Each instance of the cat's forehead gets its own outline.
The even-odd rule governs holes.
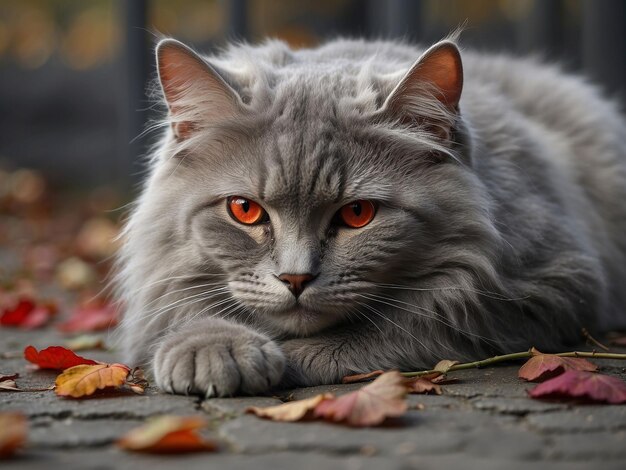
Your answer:
[[[367,140],[360,138],[367,123],[360,120],[357,112],[346,117],[346,102],[353,98],[355,93],[355,81],[344,74],[327,74],[291,77],[276,88],[275,98],[268,112],[268,125],[262,136],[259,151],[259,175],[257,193],[262,200],[277,206],[296,205],[303,211],[321,206],[339,204],[360,197],[371,197],[386,198],[388,191],[384,184],[385,177],[378,164],[375,151]]]

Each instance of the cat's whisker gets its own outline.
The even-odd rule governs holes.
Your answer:
[[[164,311],[168,311],[175,307],[182,307],[189,304],[187,302],[191,299],[195,299],[199,297],[203,297],[212,294],[216,295],[220,293],[229,291],[227,287],[221,287],[205,291],[179,299],[157,309],[149,312],[146,314],[150,316],[157,315],[161,315]]]
[[[359,310],[352,310],[351,313],[353,313],[357,314],[358,318],[364,318],[370,322],[381,334],[382,335],[384,335],[384,333],[380,327],[367,315]]]
[[[367,309],[384,320],[392,324],[412,338],[426,350],[432,354],[436,355],[434,351],[433,351],[425,344],[418,338],[406,329],[397,323],[387,317],[379,311],[370,305],[357,301],[358,304]],[[443,345],[446,349],[450,350],[450,348]]]
[[[190,290],[207,287],[210,287],[218,285],[223,285],[223,282],[211,282],[213,283],[201,284],[187,287],[170,291],[167,292],[147,303],[146,306],[147,307],[153,304],[167,296]]]
[[[420,306],[401,301],[390,297],[386,297],[373,294],[361,295],[371,301],[376,302],[396,308],[400,310],[415,314],[425,318],[433,320],[453,329],[464,336],[471,337],[488,342],[495,343],[495,339],[490,338],[463,330],[451,322],[444,316],[435,312]],[[433,314],[434,316],[427,315],[421,312],[417,312],[388,302],[390,301],[409,306]]]
[[[136,289],[127,293],[130,295],[136,295],[145,290],[160,284],[167,283],[173,281],[195,279],[199,279],[207,277],[211,278],[221,276],[224,274],[214,273],[197,273],[188,275],[165,277],[167,278],[157,280],[141,286]]]
[[[430,292],[452,290],[459,290],[473,293],[495,300],[506,301],[510,302],[515,301],[527,300],[531,296],[527,296],[516,298],[510,298],[496,292],[485,291],[477,289],[455,286],[449,286],[433,288],[421,288],[392,284],[375,283],[374,286],[386,289],[395,289],[422,292]]]
[[[181,309],[197,303],[209,301],[217,296],[222,294],[222,292],[218,292],[210,295],[206,295],[200,298],[192,300],[176,306],[172,306],[159,312],[148,313],[144,318],[148,320],[148,324],[151,325],[155,323],[159,320],[161,316],[170,311],[176,308]]]

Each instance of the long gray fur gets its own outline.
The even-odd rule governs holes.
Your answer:
[[[626,127],[615,106],[584,81],[536,61],[462,51],[465,82],[452,138],[442,143],[427,129],[380,118],[379,107],[424,50],[400,43],[337,40],[316,49],[292,51],[283,42],[232,46],[216,57],[204,57],[241,98],[241,115],[224,122],[205,122],[194,138],[181,143],[169,126],[150,163],[150,176],[126,226],[118,286],[126,310],[121,332],[128,363],[150,365],[158,385],[168,392],[222,395],[263,392],[277,385],[336,383],[345,374],[392,368],[415,370],[445,358],[461,360],[536,347],[549,352],[579,340],[581,327],[591,329],[626,324]],[[262,204],[270,215],[270,225],[249,228],[236,223],[227,214],[224,197],[242,194]],[[363,229],[336,228],[330,223],[338,207],[357,199],[378,200],[376,218]],[[297,301],[275,276],[285,272],[319,272]],[[193,95],[193,83],[187,99],[199,117],[210,103],[205,95]],[[433,98],[421,97],[414,102],[416,114],[438,111]]]

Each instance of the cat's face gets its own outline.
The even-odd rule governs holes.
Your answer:
[[[437,193],[426,182],[436,180],[441,165],[428,162],[434,151],[426,140],[404,134],[393,137],[380,123],[380,117],[364,111],[354,98],[356,83],[348,75],[326,75],[296,74],[281,84],[265,107],[259,107],[219,128],[196,133],[184,152],[167,160],[161,173],[166,175],[170,203],[181,211],[176,232],[194,260],[189,266],[202,266],[221,275],[230,295],[251,315],[281,332],[305,336],[353,317],[378,315],[369,297],[387,283],[403,284],[403,276],[420,272],[419,266],[407,266],[407,260],[416,260],[432,240],[425,227],[438,210]],[[222,95],[217,107],[225,114],[236,114]],[[173,130],[182,141],[191,127],[184,124]],[[368,106],[373,107],[381,97],[369,96]]]
[[[190,210],[192,234],[191,241],[202,255],[225,274],[230,292],[255,315],[260,315],[274,327],[293,334],[308,334],[362,312],[371,315],[366,295],[375,291],[378,283],[398,282],[403,262],[420,244],[421,209],[412,204],[402,180],[367,142],[361,142],[344,132],[324,132],[325,121],[309,122],[297,132],[283,133],[279,131],[282,124],[279,119],[261,136],[246,145],[231,145],[224,159],[239,170],[221,172],[219,166],[198,159],[182,172],[193,172],[199,180],[197,186],[204,189],[204,196],[196,195],[201,205]],[[311,277],[298,289],[290,288],[284,274]],[[291,290],[301,290],[297,298]],[[204,171],[197,168],[206,164]]]

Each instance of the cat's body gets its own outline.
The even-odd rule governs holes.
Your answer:
[[[271,42],[259,47],[239,46],[208,60],[216,68],[207,68],[179,43],[165,42],[159,50],[161,81],[170,109],[171,127],[154,157],[149,180],[127,227],[120,282],[127,311],[122,328],[130,362],[151,363],[158,385],[169,392],[223,395],[262,392],[274,385],[331,383],[348,373],[391,368],[412,369],[427,366],[442,358],[463,359],[495,352],[519,351],[534,346],[547,351],[578,340],[581,329],[625,322],[626,296],[626,126],[614,107],[581,81],[531,61],[464,52],[462,76],[455,46],[447,42],[431,48],[413,68],[420,49],[390,42],[336,41],[315,50],[290,51],[283,43]],[[267,211],[267,219],[258,225],[243,225],[228,215],[229,195],[249,198]],[[360,229],[336,222],[344,206],[355,200],[374,200],[375,217]]]

